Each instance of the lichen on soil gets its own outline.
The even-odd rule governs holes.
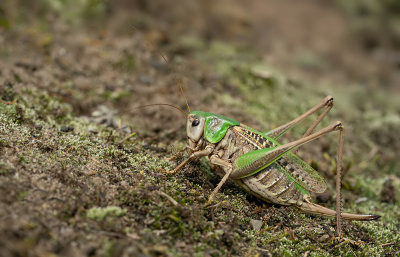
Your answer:
[[[108,1],[53,1],[34,2],[6,0],[0,9],[0,256],[394,256],[400,254],[400,219],[399,212],[400,164],[398,160],[400,119],[399,91],[391,85],[396,83],[395,66],[385,66],[380,70],[370,63],[360,66],[369,56],[350,47],[326,49],[327,54],[310,51],[299,51],[294,55],[280,51],[261,59],[262,49],[242,44],[238,36],[249,26],[260,30],[256,18],[240,11],[241,3],[237,3],[228,8],[222,0],[209,14],[209,4],[180,2],[187,12],[181,12],[160,0],[153,3],[116,1],[115,5]],[[161,171],[171,169],[184,159],[185,118],[180,112],[160,107],[136,108],[146,104],[165,103],[187,108],[176,82],[180,80],[192,109],[216,112],[236,119],[259,130],[266,131],[298,116],[328,94],[335,97],[334,109],[320,127],[341,119],[346,129],[343,188],[343,208],[346,212],[379,214],[381,220],[370,222],[344,222],[344,236],[361,244],[334,241],[335,219],[302,213],[297,209],[265,203],[249,195],[229,181],[217,195],[215,204],[203,209],[204,203],[221,178],[210,169],[207,159],[192,162],[175,175],[167,175]],[[329,186],[325,195],[313,195],[313,200],[330,208],[335,208],[334,191],[337,136],[331,135],[301,148],[299,155],[325,177]],[[294,5],[302,11],[292,13],[307,20],[307,13],[323,12],[337,30],[332,30],[331,40],[343,40],[338,14],[339,7],[327,7],[314,1]],[[299,138],[312,121],[308,121],[284,135],[283,142]],[[200,5],[216,27],[206,29],[197,15],[190,16]],[[313,40],[301,37],[305,40],[295,43],[276,38],[272,45],[282,44],[294,46],[310,44]],[[385,79],[366,84],[371,72]],[[256,1],[245,10],[257,11],[257,4],[264,6],[263,1]],[[268,1],[277,11],[285,6],[279,1]],[[184,22],[190,22],[194,33],[185,33]],[[285,26],[278,17],[268,12],[278,26]],[[350,62],[346,55],[351,52],[359,59]],[[267,40],[259,34],[255,46]],[[20,14],[32,8],[30,17]],[[159,29],[168,24],[168,30]]]

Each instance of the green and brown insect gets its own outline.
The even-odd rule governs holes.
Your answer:
[[[327,96],[319,103],[297,118],[285,124],[267,132],[259,132],[233,119],[212,112],[193,111],[188,113],[186,126],[187,134],[187,147],[191,153],[189,157],[181,163],[173,170],[167,172],[171,174],[175,173],[191,160],[209,156],[210,163],[223,170],[223,177],[208,199],[209,205],[225,182],[230,178],[249,193],[267,202],[283,205],[295,206],[305,212],[329,216],[336,216],[337,223],[336,230],[338,238],[342,238],[342,232],[341,219],[367,221],[378,219],[380,216],[372,214],[368,215],[341,213],[341,197],[340,193],[343,143],[344,139],[344,126],[338,121],[318,131],[313,133],[315,128],[333,107],[333,100],[332,96]],[[337,167],[336,192],[336,211],[315,204],[310,201],[310,192],[321,193],[325,191],[327,187],[326,182],[314,169],[295,154],[296,148],[333,131],[339,131],[339,141]],[[288,130],[316,112],[325,109],[301,138],[289,143],[281,144],[277,141]]]

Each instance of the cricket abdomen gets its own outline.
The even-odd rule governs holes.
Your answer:
[[[303,201],[303,194],[297,189],[296,184],[290,176],[287,176],[289,170],[286,172],[287,167],[280,164],[285,160],[280,158],[278,161],[272,164],[253,175],[247,177],[234,180],[237,184],[253,195],[268,202],[284,205],[301,205]],[[223,139],[217,145],[216,150],[221,158],[232,163],[240,156],[254,150],[274,146],[273,142],[268,141],[267,139],[257,134],[242,127],[237,126],[229,129]]]
[[[290,180],[285,174],[280,171],[280,167],[274,163],[254,175],[236,180],[235,181],[249,191],[249,192],[266,201],[283,205],[294,205],[292,204],[300,205],[303,201],[303,195],[296,187],[296,183]]]

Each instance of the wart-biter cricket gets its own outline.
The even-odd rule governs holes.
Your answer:
[[[344,139],[344,129],[342,123],[338,121],[318,131],[313,133],[315,128],[331,109],[333,105],[333,100],[332,96],[326,96],[323,100],[299,117],[285,124],[267,132],[259,132],[233,119],[215,113],[196,111],[188,112],[186,125],[187,135],[187,147],[191,153],[189,157],[168,173],[175,173],[191,160],[207,156],[213,166],[222,169],[224,174],[222,179],[209,197],[208,204],[212,201],[225,182],[230,178],[249,193],[265,201],[276,204],[295,206],[305,212],[329,216],[336,216],[337,223],[336,232],[338,237],[342,239],[341,219],[367,221],[378,219],[380,216],[371,214],[369,215],[341,213],[341,197],[340,193],[343,145]],[[323,178],[309,165],[295,154],[296,148],[333,131],[339,131],[339,141],[337,161],[336,200],[336,211],[315,204],[310,201],[310,192],[321,193],[325,191],[327,186]],[[316,112],[325,109],[301,138],[295,141],[284,144],[278,144],[279,138],[291,128]]]

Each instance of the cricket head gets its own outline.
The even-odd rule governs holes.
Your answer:
[[[239,122],[230,118],[215,113],[196,111],[194,111],[189,113],[186,126],[188,141],[188,146],[193,149],[199,144],[202,138],[204,138],[209,142],[214,144],[220,141],[225,135],[227,131],[230,127],[235,126],[240,124]]]
[[[193,149],[197,146],[201,138],[203,137],[205,128],[206,121],[206,117],[203,115],[203,112],[192,112],[188,115],[186,127],[187,137],[188,138],[187,142],[189,147]]]

